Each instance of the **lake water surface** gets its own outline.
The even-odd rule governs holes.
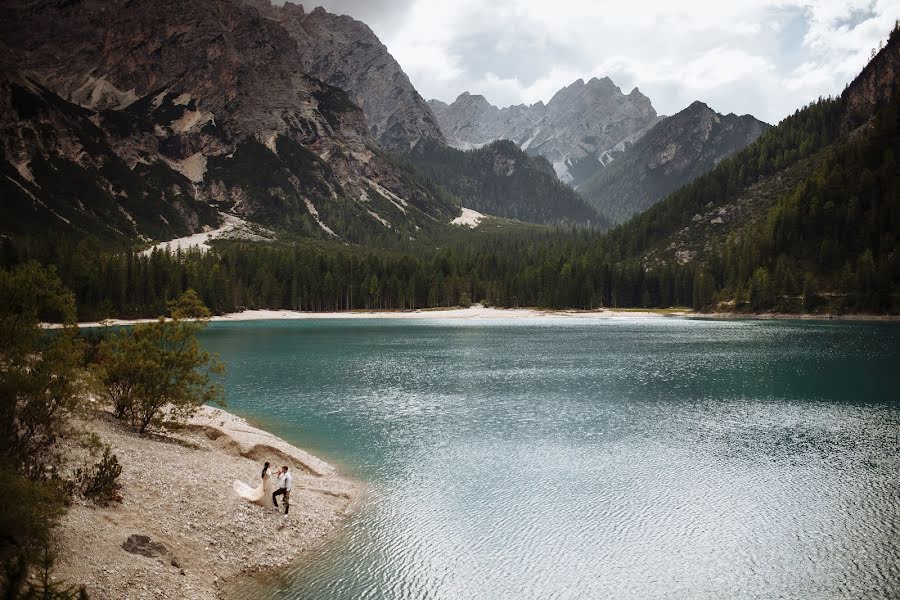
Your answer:
[[[549,318],[529,320],[369,320],[271,321],[213,324],[203,335],[204,346],[219,353],[228,366],[226,388],[230,409],[336,464],[342,472],[366,483],[369,492],[343,529],[293,567],[274,577],[245,582],[232,592],[236,598],[360,599],[729,598],[899,598],[900,586],[900,325],[871,323]]]

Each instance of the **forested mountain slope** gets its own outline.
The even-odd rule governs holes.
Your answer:
[[[549,162],[541,156],[529,156],[509,140],[500,140],[477,149],[463,151],[432,141],[421,142],[404,156],[424,174],[459,198],[463,206],[488,214],[532,223],[551,224],[577,223],[605,229],[609,223],[571,188],[558,180]]]
[[[659,122],[632,145],[621,151],[612,153],[612,161],[579,187],[578,192],[592,205],[616,223],[622,223],[635,214],[645,210],[678,188],[712,169],[720,162],[757,139],[769,126],[749,115],[720,115],[698,100],[682,111]]]
[[[651,270],[670,263],[697,263],[701,304],[723,301],[739,308],[798,310],[804,302],[808,310],[823,303],[837,309],[882,311],[896,309],[900,267],[900,170],[896,164],[900,148],[900,115],[897,73],[900,66],[900,29],[895,29],[884,47],[839,98],[821,100],[801,110],[762,135],[758,141],[610,234],[603,244],[624,259],[638,258]]]

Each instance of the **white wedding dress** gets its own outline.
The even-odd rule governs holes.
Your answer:
[[[273,507],[271,495],[274,490],[274,483],[270,474],[266,472],[258,486],[254,488],[243,482],[236,479],[233,483],[233,488],[238,495],[248,501],[266,507]]]

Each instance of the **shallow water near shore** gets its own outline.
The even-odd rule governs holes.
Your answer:
[[[879,598],[900,596],[900,325],[891,323],[728,321],[664,318],[580,319],[538,318],[526,320],[316,321],[255,321],[210,324],[201,341],[227,363],[226,387],[230,410],[258,421],[274,433],[335,463],[344,472],[367,483],[369,492],[344,527],[295,566],[273,576],[242,582],[228,592],[235,598],[357,599],[468,598]]]

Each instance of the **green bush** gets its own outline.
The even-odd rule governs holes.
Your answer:
[[[143,434],[151,426],[160,427],[178,423],[189,417],[200,405],[212,403],[225,404],[221,385],[211,381],[211,375],[223,373],[224,367],[216,358],[203,350],[195,336],[207,324],[209,312],[193,290],[187,290],[178,301],[170,304],[171,319],[161,318],[154,322],[137,325],[118,334],[101,345],[100,353],[101,361],[96,374],[105,398],[112,407],[116,416],[127,421]]]
[[[110,502],[122,500],[120,493],[121,487],[119,480],[122,470],[116,455],[112,453],[111,449],[108,445],[104,450],[103,455],[97,463],[89,467],[75,469],[72,480],[74,487],[86,498],[98,504],[105,505]]]
[[[17,555],[27,554],[34,551],[48,539],[50,531],[64,511],[66,495],[63,489],[53,481],[34,481],[7,469],[0,469],[0,558],[5,560]]]

